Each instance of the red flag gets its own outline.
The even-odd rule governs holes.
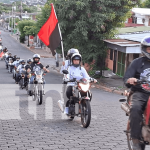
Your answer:
[[[61,39],[59,31],[58,23],[58,19],[57,19],[53,5],[52,3],[51,5],[51,13],[49,18],[46,22],[42,27],[39,32],[38,35],[42,42],[49,47],[52,52],[53,55],[55,55],[55,54],[54,50],[60,45]]]

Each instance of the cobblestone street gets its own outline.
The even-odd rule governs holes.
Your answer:
[[[99,89],[92,88],[93,97],[91,102],[92,116],[91,122],[90,126],[86,129],[81,126],[81,121],[80,117],[76,117],[72,122],[63,114],[61,112],[56,102],[62,98],[61,88],[62,77],[59,73],[55,72],[50,68],[50,73],[46,75],[45,95],[42,105],[37,105],[35,101],[32,100],[32,97],[28,96],[26,90],[21,90],[17,84],[15,84],[12,78],[12,74],[8,74],[5,68],[5,62],[0,60],[0,88],[1,92],[0,97],[0,150],[127,150],[127,142],[125,133],[122,131],[126,129],[127,119],[128,119],[125,115],[125,113],[121,110],[119,101],[118,101],[121,96],[111,93],[106,92]],[[24,47],[22,46],[11,37],[8,32],[1,31],[3,39],[3,46],[6,46],[13,55],[16,54],[22,58],[26,59],[28,58],[32,58],[33,53]],[[49,58],[42,58],[42,63],[51,65]],[[146,150],[149,150],[148,146]]]

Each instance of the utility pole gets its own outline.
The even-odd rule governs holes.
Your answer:
[[[22,20],[22,4],[22,0],[21,1],[21,13],[20,17],[21,17],[20,19]]]
[[[15,13],[16,7],[16,3],[15,1],[14,12],[14,30],[15,28],[15,21],[16,17]]]
[[[10,10],[9,13],[9,22],[8,26],[10,27]]]
[[[12,29],[13,29],[13,6],[12,6],[12,22],[11,22],[11,27],[12,27]],[[13,31],[13,30],[12,31]]]

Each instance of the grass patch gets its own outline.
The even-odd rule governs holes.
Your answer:
[[[118,34],[130,33],[135,32],[148,31],[150,31],[150,26],[146,27],[148,26],[142,26],[138,27],[133,27],[119,28],[118,30]]]

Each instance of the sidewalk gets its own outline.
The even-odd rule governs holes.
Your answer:
[[[99,79],[98,78],[98,82],[97,84],[93,84],[92,87],[92,88],[96,88],[101,89],[105,91],[114,93],[119,94],[121,95],[124,91],[127,88],[124,86],[123,79],[113,73],[109,70],[105,70],[104,73],[104,77],[103,77]],[[23,44],[22,42],[21,45],[22,45],[34,53],[37,53],[41,55],[41,59],[47,63],[50,64],[50,68],[51,68],[56,71],[59,72],[60,72],[60,70],[62,62],[62,58],[59,58],[59,67],[56,67],[56,63],[54,55],[53,57],[51,51],[50,52],[49,48],[34,48],[34,49],[27,46],[27,41]],[[14,38],[20,43],[18,39],[17,35],[10,35]]]

